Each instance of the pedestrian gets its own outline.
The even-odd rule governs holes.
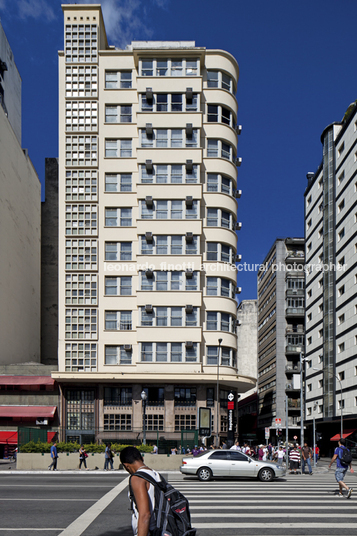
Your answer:
[[[283,465],[285,453],[282,446],[280,446],[277,452],[277,461],[279,465]]]
[[[156,520],[152,514],[155,506],[155,492],[154,487],[151,483],[141,478],[133,478],[131,481],[131,488],[135,499],[132,504],[132,527],[134,536],[148,536],[152,533],[153,534],[156,527]],[[120,460],[126,470],[130,475],[134,475],[138,471],[146,473],[159,482],[161,479],[159,474],[155,471],[146,466],[140,453],[135,447],[130,446],[123,449],[120,454]]]
[[[290,464],[290,474],[297,474],[298,468],[299,470],[300,455],[300,451],[298,450],[296,445],[295,444],[289,454]]]
[[[79,469],[81,470],[82,463],[83,463],[86,470],[88,470],[87,466],[86,459],[88,456],[84,447],[82,444],[79,450]]]
[[[175,455],[177,454],[177,450],[176,447],[172,447],[174,448],[171,448],[171,455]],[[196,449],[196,446],[195,447]]]
[[[113,456],[110,443],[109,442],[106,446],[105,451],[105,461],[104,470],[107,471],[108,469],[109,463],[111,467],[111,470],[113,470]]]
[[[301,450],[302,471],[302,474],[305,474],[305,464],[307,464],[308,468],[309,474],[312,475],[311,461],[312,457],[312,450],[305,441],[304,445]]]
[[[263,445],[261,445],[263,444],[259,445],[258,454],[258,460],[262,461],[263,459],[264,454]]]
[[[320,450],[317,444],[315,444],[314,451],[314,459],[316,466],[317,464],[317,462],[319,458],[319,454]]]
[[[230,448],[230,450],[234,450],[241,451],[241,447],[239,446],[239,442],[237,439],[234,444],[234,446],[233,444]]]
[[[156,454],[154,455],[158,454],[158,446],[155,444],[153,447],[153,454]]]
[[[354,471],[352,468],[352,461],[347,465],[344,464],[341,459],[343,455],[343,449],[347,449],[345,446],[346,442],[344,438],[340,438],[338,445],[334,452],[334,455],[328,467],[330,469],[333,463],[336,461],[336,465],[335,478],[339,485],[339,497],[344,497],[343,490],[347,491],[346,497],[348,500],[351,496],[353,489],[348,487],[343,481],[349,467],[352,474]]]
[[[224,451],[225,450],[228,448],[226,443],[224,440],[221,447]]]
[[[50,469],[53,468],[53,471],[57,471],[57,463],[58,455],[57,448],[57,444],[58,443],[54,442],[51,448],[50,452],[52,460],[52,463],[48,466],[48,470],[52,470]]]
[[[267,448],[268,448],[268,458],[271,462],[273,458],[273,448],[271,443],[269,443]]]

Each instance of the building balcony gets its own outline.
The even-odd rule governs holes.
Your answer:
[[[298,364],[294,365],[286,365],[285,369],[285,373],[288,374],[300,374],[300,365]]]
[[[300,406],[301,408],[300,402],[300,398],[295,399],[289,398],[288,399],[288,410],[299,410],[300,412]]]
[[[304,263],[305,257],[304,252],[302,251],[295,251],[291,250],[289,251],[288,251],[286,256],[285,259],[285,263],[292,264],[290,263],[295,263],[299,264],[300,263]]]
[[[304,334],[304,326],[305,325],[301,324],[296,325],[288,324],[286,328],[286,333],[287,335],[292,334]]]
[[[285,316],[288,317],[304,317],[305,313],[305,308],[303,307],[287,307],[285,312]]]
[[[303,289],[287,289],[286,292],[286,296],[289,297],[301,296],[302,298],[305,294],[305,290]]]
[[[300,388],[297,387],[292,384],[294,383],[287,383],[285,387],[285,391],[288,392],[300,392]]]
[[[285,352],[287,354],[299,354],[304,351],[304,347],[303,344],[295,344],[287,342]]]
[[[288,417],[288,426],[290,427],[299,426],[300,420],[300,418],[296,417]]]

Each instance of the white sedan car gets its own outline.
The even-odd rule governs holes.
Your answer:
[[[239,451],[233,450],[210,450],[191,458],[184,458],[180,469],[181,473],[188,475],[197,475],[201,481],[207,481],[215,477],[255,477],[264,482],[269,482],[275,478],[282,477],[286,474],[286,469],[283,467],[271,462],[256,461],[247,455]]]

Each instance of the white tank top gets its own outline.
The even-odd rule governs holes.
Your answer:
[[[153,514],[154,507],[155,503],[155,490],[153,485],[149,482],[149,488],[148,492],[151,516],[150,521],[149,530],[155,529],[156,525],[156,520]],[[132,526],[134,536],[136,536],[138,531],[138,526],[137,528],[138,520],[138,513],[135,502],[133,502]],[[144,468],[139,470],[136,472],[144,472],[148,474],[154,478],[158,483],[161,479],[160,476],[156,471],[152,470],[144,469]]]

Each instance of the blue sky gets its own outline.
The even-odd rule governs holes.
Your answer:
[[[244,159],[238,175],[238,186],[243,192],[238,208],[238,219],[243,225],[238,234],[238,249],[244,263],[252,264],[261,263],[276,237],[303,236],[303,195],[306,185],[306,173],[316,170],[322,158],[320,135],[328,124],[341,120],[349,104],[357,98],[356,38],[357,0],[249,0],[229,0],[223,3],[210,0],[102,0],[102,5],[110,44],[122,46],[133,39],[170,40],[195,40],[197,46],[225,49],[234,55],[241,67],[237,95],[239,110],[238,121],[244,127],[238,143],[238,155]],[[63,50],[63,22],[61,2],[54,0],[0,0],[0,16],[23,81],[23,147],[27,147],[42,183],[44,176],[44,158],[58,156],[57,67],[57,50]],[[238,273],[238,283],[243,289],[240,299],[256,299],[256,271]]]

